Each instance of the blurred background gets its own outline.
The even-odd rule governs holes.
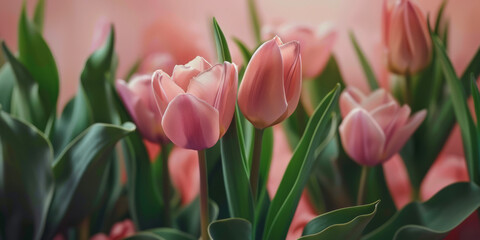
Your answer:
[[[60,75],[61,83],[59,110],[74,95],[84,63],[96,44],[101,40],[101,28],[113,22],[116,32],[116,50],[119,56],[119,69],[117,76],[122,78],[137,60],[151,57],[152,52],[173,52],[175,63],[182,64],[192,58],[190,54],[203,55],[207,58],[214,59],[213,42],[211,35],[211,18],[215,16],[228,38],[237,37],[246,43],[251,48],[255,47],[249,15],[247,1],[204,0],[200,1],[178,0],[144,0],[140,1],[126,0],[69,0],[46,0],[44,34],[56,60]],[[366,83],[348,36],[348,30],[354,31],[362,47],[373,66],[377,75],[384,73],[381,45],[381,17],[383,0],[261,0],[257,0],[257,6],[263,25],[279,22],[292,22],[313,25],[317,25],[327,22],[337,30],[338,36],[334,51],[346,82],[367,91]],[[479,16],[480,0],[452,0],[447,4],[446,13],[451,25],[449,33],[450,42],[448,50],[457,71],[462,71],[480,44]],[[21,0],[0,0],[0,39],[4,39],[10,48],[17,49],[17,24],[22,4]],[[434,18],[442,0],[419,0],[419,5]],[[29,14],[33,11],[36,1],[27,0]],[[238,54],[234,44],[230,44],[234,57]]]

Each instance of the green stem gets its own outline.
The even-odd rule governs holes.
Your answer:
[[[360,179],[359,188],[357,198],[357,205],[361,205],[363,203],[366,187],[366,183],[369,167],[367,166],[362,166],[361,174]]]
[[[259,172],[261,155],[262,143],[263,133],[263,129],[255,129],[254,138],[254,143],[252,160],[252,164],[250,174],[250,184],[253,196],[254,201],[256,201],[257,197],[258,188],[259,176]]]
[[[410,75],[410,74],[407,73],[405,76],[405,82],[406,86],[405,93],[405,103],[409,105],[410,106],[412,106],[412,87],[412,79]]]
[[[208,213],[209,215],[208,204],[208,190],[207,167],[205,151],[205,150],[199,150],[198,153],[199,164],[200,176],[200,197],[201,219],[201,239],[204,240],[209,240],[208,231],[209,218]]]
[[[162,188],[163,194],[162,194],[164,205],[164,218],[165,226],[167,227],[171,227],[170,201],[171,199],[171,190],[170,177],[168,159],[168,155],[167,146],[165,145],[160,145],[161,149],[162,172]]]

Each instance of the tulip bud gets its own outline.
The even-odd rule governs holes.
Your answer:
[[[331,55],[333,47],[337,39],[337,32],[332,29],[331,26],[324,24],[317,29],[306,25],[294,24],[285,24],[275,28],[269,27],[264,28],[264,34],[267,38],[271,38],[277,35],[286,42],[294,41],[298,41],[300,45],[300,49],[302,60],[302,75],[304,80],[310,80],[319,75],[323,70]]]
[[[410,137],[420,125],[426,117],[426,111],[422,110],[410,117],[410,107],[406,105],[400,106],[386,90],[380,89],[367,96],[355,89],[349,88],[343,92],[340,98],[340,107],[342,115],[344,118],[339,128],[342,144],[348,155],[355,161],[361,165],[374,166],[383,162],[389,159],[400,150]]]
[[[384,1],[383,14],[384,42],[387,49],[387,56],[388,66],[391,72],[403,75],[408,74],[412,75],[423,69],[430,63],[432,52],[431,40],[427,25],[426,18],[419,7],[415,3],[410,0],[399,0],[391,7],[387,6],[387,0]]]
[[[133,78],[128,84],[123,80],[117,80],[115,86],[120,97],[133,121],[134,121],[143,137],[149,141],[157,143],[161,143],[167,140],[161,125],[158,120],[160,117],[160,113],[158,110],[151,87],[151,76],[147,75],[141,75]]]
[[[160,114],[159,122],[160,121],[167,137],[176,145],[185,148],[196,150],[200,150],[211,147],[224,135],[230,124],[234,114],[238,80],[236,66],[227,62],[213,66],[213,67],[201,57],[197,57],[186,65],[182,66],[176,65],[173,71],[172,77],[159,69],[152,75],[152,85],[155,97]]]
[[[258,129],[262,129],[278,123],[282,121],[293,113],[297,106],[300,97],[302,76],[301,75],[301,60],[299,43],[295,41],[283,44],[280,38],[276,37],[261,45],[253,55],[245,71],[244,77],[239,89],[238,102],[240,109],[245,117]]]

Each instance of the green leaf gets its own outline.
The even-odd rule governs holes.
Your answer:
[[[198,196],[197,198],[184,208],[180,211],[176,217],[176,222],[177,226],[176,228],[182,231],[198,237],[200,236],[201,227],[200,222],[200,200]],[[209,218],[210,222],[215,221],[217,218],[219,211],[218,207],[216,203],[210,200],[209,203]]]
[[[48,208],[53,195],[54,185],[51,164],[53,157],[53,151],[51,145],[43,134],[37,129],[28,123],[23,122],[12,117],[6,113],[0,110],[0,213],[1,211],[0,224],[5,226],[0,227],[5,230],[4,234],[5,239],[40,239],[45,224]]]
[[[354,240],[359,239],[363,231],[367,225],[374,216],[377,210],[377,207],[380,201],[377,201],[369,204],[351,207],[340,209],[323,214],[311,220],[304,228],[302,236],[299,240],[310,240],[331,239]]]
[[[0,69],[0,105],[5,112],[10,112],[11,103],[13,91],[15,84],[15,76],[11,66],[9,63],[5,63]]]
[[[223,33],[215,18],[213,18],[213,24],[215,43],[217,51],[218,60],[221,64],[225,61],[230,62],[232,61],[227,42]]]
[[[228,219],[224,219],[213,222],[209,225],[209,234],[212,240],[223,240],[227,239],[234,240],[247,240],[252,239],[252,226],[250,222],[244,219],[238,218],[230,218]]]
[[[479,116],[480,118],[480,95],[478,87],[476,83],[476,79],[472,76],[471,81],[471,88],[473,99],[475,109],[475,113],[477,121],[477,130],[480,125],[478,124],[480,121]]]
[[[357,41],[355,36],[353,32],[350,32],[350,38],[363,69],[369,85],[371,90],[375,90],[375,89],[379,88],[378,83],[378,82],[372,69],[367,59]]]
[[[35,8],[35,11],[33,20],[36,26],[38,31],[41,33],[43,32],[44,20],[45,4],[45,0],[38,0],[37,4]]]
[[[11,110],[12,114],[23,120],[31,123],[35,126],[43,131],[46,128],[48,120],[48,111],[45,107],[46,103],[40,98],[39,84],[32,77],[23,64],[18,61],[7,47],[3,41],[2,43],[2,48],[5,55],[9,62],[15,76],[16,82],[12,98],[12,105]]]
[[[24,4],[19,22],[18,35],[18,41],[19,59],[34,79],[38,84],[38,89],[40,97],[45,103],[46,115],[55,114],[56,112],[56,107],[59,91],[59,77],[58,72],[54,58],[47,44],[34,23],[29,20],[26,13],[25,5]],[[44,8],[42,6],[40,2],[40,8]]]
[[[423,203],[417,202],[410,203],[394,215],[391,219],[378,229],[367,235],[363,239],[367,240],[384,239],[406,239],[410,240],[421,239],[441,239],[450,231],[460,224],[480,206],[480,188],[476,185],[472,183],[455,183],[443,189],[435,195],[429,200]]]
[[[250,17],[250,22],[251,20],[252,27],[256,42],[259,43],[261,42],[261,25],[257,9],[256,5],[255,0],[248,0],[248,5]]]
[[[439,38],[435,36],[433,39],[437,55],[442,64],[447,83],[451,91],[451,97],[456,118],[461,130],[463,143],[470,179],[474,182],[478,184],[480,183],[480,164],[477,159],[480,159],[480,154],[478,146],[478,140],[476,136],[476,129],[468,107],[466,103],[467,99],[464,91],[451,63]]]
[[[150,239],[181,240],[197,240],[193,236],[177,230],[176,229],[166,228],[158,228],[154,229],[149,230],[136,233],[135,235],[128,238],[125,239],[127,240],[137,240]]]
[[[55,181],[55,193],[49,211],[47,221],[45,238],[50,238],[59,231],[71,226],[78,224],[91,212],[94,206],[94,201],[98,194],[99,186],[105,171],[113,149],[116,143],[136,129],[132,123],[125,123],[122,127],[108,124],[95,124],[86,130],[68,145],[64,151],[59,156],[53,164],[53,169]]]
[[[276,194],[272,201],[270,208],[267,215],[266,226],[264,236],[265,240],[281,239],[285,238],[295,211],[297,205],[307,181],[311,170],[316,158],[315,152],[319,149],[323,149],[334,135],[336,128],[336,121],[334,117],[332,120],[332,113],[336,105],[340,91],[338,84],[324,99],[319,105],[309,121],[304,134],[298,145],[286,170]]]
[[[444,13],[445,7],[447,3],[447,0],[443,0],[438,11],[437,16],[435,23],[434,33],[439,34],[440,32],[441,25],[444,18]]]

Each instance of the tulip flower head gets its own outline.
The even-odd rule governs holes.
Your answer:
[[[340,107],[342,115],[344,118],[339,128],[342,144],[347,154],[354,160],[361,165],[373,166],[380,164],[389,159],[400,150],[426,117],[426,111],[422,110],[410,116],[411,111],[409,105],[400,106],[386,90],[382,89],[377,90],[368,96],[366,96],[358,90],[353,88],[349,88],[342,93],[340,99]]]
[[[161,125],[158,121],[160,117],[160,113],[157,107],[151,87],[151,75],[140,75],[134,77],[128,84],[123,80],[117,80],[115,84],[117,91],[132,119],[134,121],[143,137],[151,142],[160,143],[167,141]]]
[[[410,0],[398,0],[391,7],[387,6],[389,0],[385,0],[383,10],[383,28],[384,40],[387,50],[387,59],[389,70],[400,75],[410,74],[414,74],[425,68],[430,63],[432,52],[431,40],[425,16],[417,4]]]
[[[330,26],[325,24],[321,25],[316,29],[308,25],[292,24],[283,24],[276,28],[270,27],[263,29],[265,35],[270,38],[277,35],[287,42],[294,41],[298,41],[300,45],[300,49],[302,60],[302,74],[304,80],[310,80],[319,75],[323,70],[331,54],[337,38],[337,32]]]
[[[258,129],[262,129],[276,124],[282,121],[293,113],[297,106],[300,97],[302,76],[301,65],[300,46],[297,41],[288,42],[284,44],[279,37],[275,37],[261,45],[253,55],[245,71],[244,77],[239,89],[238,102],[240,109],[245,117]]]
[[[195,150],[201,150],[211,147],[224,135],[230,124],[234,114],[238,80],[236,65],[226,62],[212,66],[204,58],[198,57],[184,65],[179,65],[175,66],[171,77],[161,70],[157,70],[152,77],[152,85],[155,97],[160,114],[159,120],[167,137],[175,144],[180,147]]]

